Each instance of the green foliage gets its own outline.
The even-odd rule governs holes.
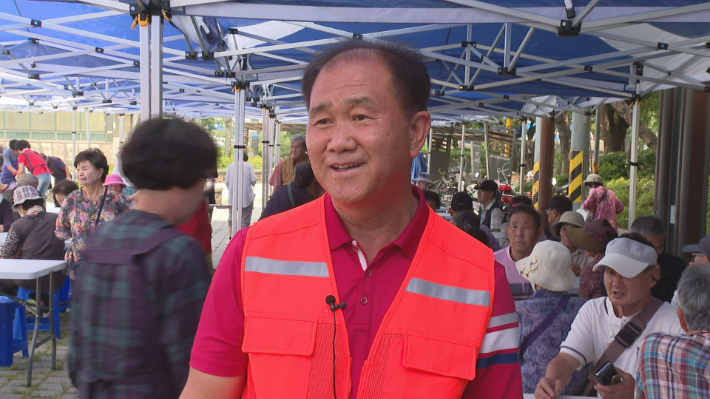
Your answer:
[[[658,92],[654,91],[645,95],[641,100],[641,105],[640,116],[642,121],[654,132],[658,132],[658,117],[659,105]]]
[[[218,145],[217,149],[218,153],[217,162],[217,169],[226,169],[233,161],[234,163],[234,156],[232,152],[232,156],[228,157],[226,156],[224,147],[219,147]]]
[[[621,178],[628,178],[628,157],[626,153],[622,152],[611,152],[600,156],[600,164],[598,173],[606,183],[607,182]]]
[[[254,168],[255,171],[259,171],[262,170],[262,166],[263,160],[261,156],[257,155],[256,156],[250,157],[248,161],[250,163],[251,163]]]
[[[561,151],[556,151],[554,154],[553,173],[561,173],[563,169],[562,163],[564,162]]]
[[[636,205],[636,215],[654,215],[655,182],[655,178],[651,176],[639,177],[637,182]],[[609,181],[604,185],[614,192],[624,205],[624,209],[621,213],[617,215],[617,221],[620,229],[628,229],[628,223],[629,187],[629,178],[622,177],[617,179]]]
[[[557,183],[556,186],[563,186],[569,183],[569,176],[567,175],[557,175],[556,177],[555,175],[556,183]]]
[[[600,156],[600,161],[599,174],[605,182],[621,178],[629,178],[629,172],[628,155],[624,152],[612,152]],[[639,177],[651,177],[655,175],[656,155],[649,148],[639,153],[638,159],[639,167],[638,169]]]

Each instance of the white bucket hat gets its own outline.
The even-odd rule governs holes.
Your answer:
[[[516,262],[516,267],[521,276],[547,290],[561,292],[570,290],[574,286],[575,280],[575,274],[570,270],[571,258],[569,250],[562,244],[558,242],[548,240],[537,243],[533,249],[531,255]]]

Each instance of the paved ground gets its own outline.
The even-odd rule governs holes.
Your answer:
[[[68,376],[68,371],[67,357],[69,341],[69,329],[70,313],[62,313],[61,318],[61,338],[58,342],[56,370],[51,370],[51,344],[46,344],[38,349],[35,355],[32,387],[26,387],[27,358],[22,358],[20,352],[15,353],[13,365],[9,367],[0,367],[0,399],[50,398],[57,399],[75,398],[77,390],[73,387]],[[229,241],[227,221],[229,212],[225,209],[215,209],[212,218],[213,235],[212,239],[213,247],[213,263],[217,265]],[[257,195],[252,221],[257,221],[261,213],[260,184],[254,190]],[[49,334],[40,332],[40,339]],[[29,333],[30,341],[33,333]]]

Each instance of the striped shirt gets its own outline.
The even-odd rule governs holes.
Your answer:
[[[636,377],[636,399],[705,399],[710,398],[710,331],[706,331],[687,335],[650,334],[643,342],[640,349],[640,363]]]
[[[405,278],[427,224],[428,210],[422,191],[413,187],[413,194],[419,198],[419,206],[412,220],[398,238],[381,249],[374,259],[368,259],[347,232],[330,199],[326,196],[325,215],[329,244],[340,301],[349,304],[343,309],[352,360],[351,367],[351,387],[357,387],[362,369],[381,323]],[[224,253],[207,297],[194,345],[190,364],[193,368],[208,374],[227,377],[246,375],[248,359],[241,347],[244,336],[244,317],[241,291],[240,262],[247,229],[238,232]],[[496,292],[489,327],[479,352],[475,379],[468,384],[463,399],[484,398],[518,399],[522,397],[522,382],[517,356],[519,335],[517,316],[503,266],[495,263]],[[350,399],[356,399],[358,389],[351,389]],[[223,317],[227,313],[234,317]]]

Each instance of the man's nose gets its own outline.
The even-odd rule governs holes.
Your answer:
[[[341,122],[336,122],[335,125],[331,131],[330,139],[327,146],[327,150],[333,151],[339,153],[347,151],[352,151],[357,147],[357,143],[354,139],[353,130],[351,126],[347,123]]]

